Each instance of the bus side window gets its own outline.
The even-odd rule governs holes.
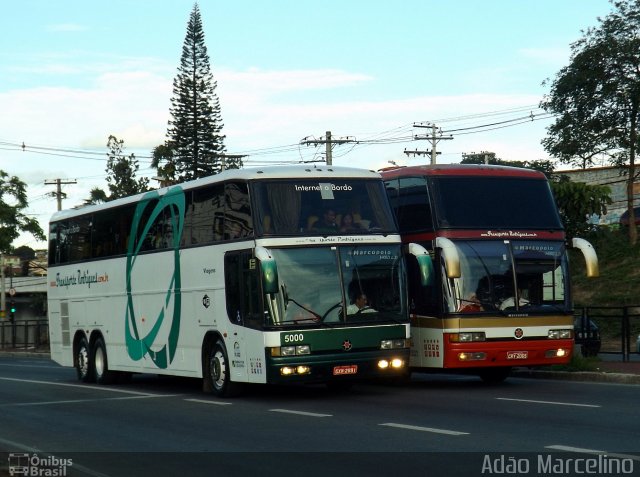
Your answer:
[[[229,320],[233,323],[251,328],[258,329],[262,327],[263,308],[259,280],[259,270],[250,250],[229,252],[225,256],[225,281],[227,312]]]
[[[437,292],[438,283],[437,279],[427,286],[421,285],[421,276],[418,262],[414,256],[409,256],[407,262],[409,297],[410,308],[409,312],[424,316],[436,316],[439,312]]]

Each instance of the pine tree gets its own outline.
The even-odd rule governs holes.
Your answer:
[[[223,169],[242,167],[239,160],[225,161],[225,148],[220,103],[215,91],[217,84],[212,75],[206,47],[204,41],[204,34],[199,7],[195,4],[188,23],[178,73],[173,82],[173,94],[170,111],[171,116],[167,133],[168,138],[165,144],[155,148],[153,165],[158,168],[158,174],[176,182],[181,182],[218,173]]]

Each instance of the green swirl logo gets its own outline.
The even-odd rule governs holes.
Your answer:
[[[135,211],[127,248],[126,279],[127,306],[126,311],[125,341],[128,354],[133,360],[138,361],[148,354],[158,368],[167,368],[175,356],[180,329],[181,305],[180,242],[184,225],[185,197],[183,190],[179,187],[174,187],[161,197],[156,190],[145,194],[138,204]],[[160,303],[155,322],[147,334],[142,337],[138,327],[132,292],[132,273],[145,239],[161,214],[165,222],[171,225],[172,234],[166,238],[170,240],[167,250],[173,254],[173,272],[170,277],[163,303]],[[156,341],[165,319],[173,296],[173,309],[169,331],[166,340],[158,351],[151,348],[158,348]]]

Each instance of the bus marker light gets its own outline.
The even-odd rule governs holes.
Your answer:
[[[378,368],[383,369],[384,369],[388,368],[390,364],[389,361],[383,359],[383,360],[378,361]]]
[[[301,365],[296,368],[297,375],[298,374],[309,374],[311,370],[310,367],[302,365]]]

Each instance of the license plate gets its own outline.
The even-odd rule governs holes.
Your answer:
[[[333,374],[334,376],[339,375],[348,375],[357,374],[358,365],[346,365],[344,366],[335,366],[333,369]]]
[[[528,357],[528,352],[526,351],[510,351],[508,352],[507,353],[507,359],[510,360],[516,360],[527,359]]]

